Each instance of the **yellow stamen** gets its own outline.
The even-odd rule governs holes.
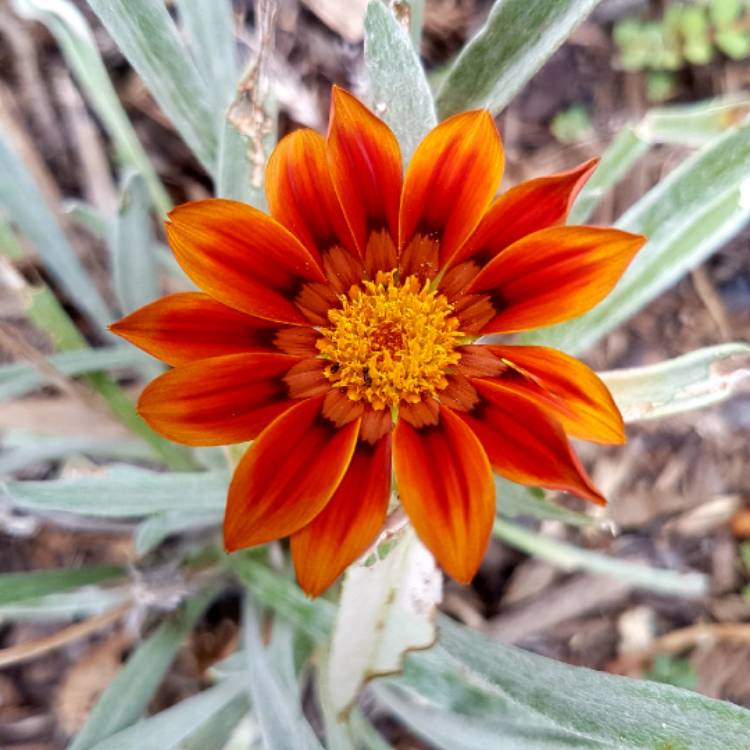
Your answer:
[[[321,357],[330,361],[324,372],[333,385],[343,390],[354,401],[367,400],[375,410],[397,407],[401,400],[416,404],[424,394],[434,396],[448,386],[446,372],[461,359],[455,348],[464,336],[458,330],[459,322],[445,296],[431,289],[428,281],[421,284],[416,276],[409,276],[402,284],[398,284],[398,273],[394,272],[378,272],[375,281],[364,281],[362,286],[351,287],[348,296],[340,295],[341,308],[329,310],[330,327],[321,328],[317,345]]]

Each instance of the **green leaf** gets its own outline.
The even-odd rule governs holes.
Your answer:
[[[15,505],[26,510],[38,512],[67,512],[85,515],[119,518],[137,517],[170,511],[223,513],[229,477],[219,473],[195,472],[158,473],[136,467],[111,466],[100,474],[55,480],[6,482],[3,487],[6,494]]]
[[[750,37],[747,33],[737,30],[727,30],[716,33],[715,38],[715,42],[717,46],[725,55],[734,60],[742,60],[746,58],[750,55]]]
[[[709,12],[712,24],[719,29],[723,29],[729,26],[738,19],[742,11],[742,0],[710,0],[709,5]]]
[[[212,98],[208,82],[200,73],[184,47],[174,24],[162,0],[87,0],[89,4],[132,66],[141,77],[156,101],[208,172],[213,175],[216,167],[218,114],[211,106]]]
[[[146,185],[142,177],[136,173],[131,172],[123,179],[117,216],[111,245],[113,269],[113,280],[121,311],[127,314],[156,299],[159,295],[159,284],[155,252],[156,242],[153,236]]]
[[[616,558],[557,540],[496,518],[493,528],[494,535],[515,548],[567,571],[582,570],[611,577],[637,588],[675,596],[696,597],[705,594],[708,589],[708,576],[697,572],[679,572],[656,568],[642,563]]]
[[[120,102],[101,58],[93,35],[84,16],[72,3],[65,0],[12,0],[18,14],[41,21],[54,36],[88,101],[100,119],[113,143],[122,166],[128,167],[141,174],[146,181],[152,202],[159,214],[164,215],[171,209],[171,201],[142,146],[126,113]]]
[[[217,738],[208,731],[215,732],[219,721],[219,729],[225,732],[227,723],[232,721],[236,724],[247,710],[247,702],[241,681],[235,678],[227,680],[197,694],[157,714],[86,747],[92,747],[96,750],[182,750],[186,748],[199,748],[203,750],[219,746],[211,744]],[[209,741],[205,744],[196,744],[196,737],[199,742],[204,736]]]
[[[750,176],[750,125],[746,124],[726,133],[686,160],[645,195],[618,220],[617,226],[628,231],[645,234],[649,238],[611,294],[601,303],[576,320],[521,335],[518,339],[526,343],[542,343],[575,353],[585,350],[614,328],[629,318],[736,235],[750,221],[750,202],[742,188]]]
[[[659,418],[700,408],[721,402],[731,397],[740,383],[750,381],[750,345],[739,343],[729,343],[697,350],[674,359],[643,367],[600,373],[615,399],[626,421],[630,422]]]
[[[13,151],[0,130],[0,208],[20,231],[31,242],[47,270],[69,297],[72,303],[85,314],[100,332],[106,333],[106,327],[113,319],[112,314],[92,280],[86,272],[47,205],[44,196],[21,160]]]
[[[497,0],[491,10],[486,24],[464,48],[442,84],[437,99],[437,108],[440,119],[461,111],[480,107],[489,108],[494,115],[502,110],[514,96],[597,5],[598,0]]]
[[[129,439],[108,439],[68,436],[60,437],[18,432],[6,432],[3,436],[2,453],[0,453],[0,476],[7,475],[34,464],[62,459],[72,455],[85,455],[97,458],[113,458],[137,460],[151,460],[153,455],[143,442]]]
[[[704,146],[716,137],[745,120],[750,110],[750,97],[733,96],[724,98],[694,103],[657,108],[650,110],[636,127],[638,137],[650,143],[661,143],[678,144],[697,147]]]
[[[632,127],[625,127],[617,133],[614,140],[604,153],[596,170],[580,192],[569,215],[569,224],[582,224],[588,219],[606,194],[615,184],[625,176],[649,149],[649,145]]]
[[[209,83],[209,93],[213,99],[213,106],[216,111],[224,112],[232,99],[239,76],[232,5],[231,0],[178,0],[177,4],[180,18],[188,37],[188,45],[196,66],[203,74]]]
[[[395,686],[378,683],[374,690],[379,702],[411,729],[439,750],[485,750],[496,747],[508,750],[609,750],[613,746],[586,739],[577,734],[554,728],[539,726],[539,721],[525,723],[518,717],[513,718],[499,717],[490,712],[479,715],[470,715],[448,712],[443,708],[431,704],[422,696]],[[502,746],[497,744],[502,737]]]
[[[221,523],[222,515],[222,508],[218,505],[215,510],[208,510],[200,511],[183,509],[178,511],[168,511],[155,514],[143,521],[138,527],[134,536],[135,551],[139,556],[143,556],[154,550],[163,541],[170,535],[216,527]]]
[[[194,703],[190,705],[190,712],[193,718],[200,715],[202,709],[208,708],[209,717],[194,731],[179,743],[178,750],[238,750],[250,750],[251,746],[255,748],[254,738],[260,739],[258,728],[254,722],[247,728],[251,734],[247,743],[236,747],[228,744],[237,727],[243,719],[250,723],[248,698],[244,691],[232,699],[212,715],[210,715],[210,707],[203,702],[209,700],[205,697],[198,708]],[[162,728],[172,720],[159,714],[158,722]],[[175,723],[176,728],[180,726],[179,718]],[[188,705],[183,709],[188,712]],[[151,737],[150,733],[145,737]]]
[[[597,520],[592,516],[566,508],[547,499],[543,490],[521,485],[502,478],[498,475],[494,475],[498,515],[507,518],[528,517],[543,520],[555,520],[569,525],[582,527],[596,524]]]
[[[666,685],[611,675],[571,666],[499,643],[444,618],[440,618],[441,647],[471,674],[499,690],[522,707],[559,727],[623,750],[746,750],[750,729],[750,711],[732,704],[714,700]]]
[[[750,732],[750,710],[661,684],[620,677],[568,665],[497,642],[441,617],[439,645],[429,650],[408,655],[405,674],[385,681],[425,694],[430,701],[442,700],[445,708],[468,715],[522,717],[525,723],[569,733],[622,750],[745,750]],[[331,627],[334,606],[322,599],[309,600],[294,583],[257,563],[243,564],[241,574],[258,598],[316,641],[325,638]]]
[[[370,96],[374,111],[387,122],[395,134],[401,146],[404,163],[408,161],[419,142],[436,123],[435,109],[431,91],[418,56],[407,33],[388,8],[379,0],[370,0],[365,17],[365,57],[370,79]]]
[[[46,595],[93,584],[123,576],[125,571],[121,567],[108,565],[101,565],[70,569],[66,568],[14,573],[8,573],[0,575],[0,607],[26,600],[38,598]]]
[[[297,696],[291,694],[288,688],[272,668],[267,650],[264,645],[260,633],[259,612],[247,599],[243,615],[243,627],[247,668],[246,674],[249,681],[249,690],[255,715],[260,725],[265,747],[277,750],[322,750],[311,727],[304,716]]]
[[[140,352],[132,347],[115,346],[106,348],[71,350],[49,355],[48,363],[61,373],[68,376],[76,376],[93,372],[117,368],[141,368],[149,361]],[[24,395],[49,382],[49,380],[44,373],[32,365],[20,362],[14,362],[0,366],[0,399],[10,399]]]
[[[75,591],[51,594],[2,605],[0,605],[0,622],[13,621],[55,622],[97,615],[122,603],[130,597],[131,593],[127,588],[101,588],[88,586]]]
[[[132,654],[127,662],[101,696],[88,717],[87,721],[70,746],[68,750],[87,750],[94,747],[103,747],[103,741],[138,721],[142,716],[183,642],[207,607],[215,597],[216,591],[208,589],[191,597],[178,611],[167,616],[165,620]],[[110,746],[145,749],[147,745],[138,743]],[[168,746],[156,744],[147,746],[162,750]]]

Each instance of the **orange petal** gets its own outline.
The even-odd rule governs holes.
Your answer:
[[[224,545],[229,552],[291,535],[310,523],[324,508],[342,481],[354,453],[359,427],[359,419],[338,430],[320,414],[322,398],[303,400],[271,423],[248,450],[238,465],[230,484],[224,523]]]
[[[470,238],[453,259],[453,264],[472,258],[482,267],[501,251],[526,235],[546,228],[563,224],[577,195],[597,166],[599,159],[592,159],[571,170],[524,182],[507,191],[493,202]]]
[[[302,129],[289,134],[280,141],[271,154],[266,168],[265,187],[270,211],[273,217],[298,237],[314,257],[320,258],[323,252],[335,246],[343,247],[356,253],[352,236],[345,219],[329,173],[325,140],[319,133],[308,129]]]
[[[288,323],[307,323],[306,319],[292,301],[303,281],[326,281],[323,273],[307,249],[289,232],[275,220],[245,204],[223,199],[210,199],[183,204],[170,212],[166,228],[170,244],[180,265],[195,283],[214,298],[240,311],[266,319]]]
[[[504,250],[481,271],[467,289],[469,293],[484,292],[490,295],[497,313],[482,329],[482,333],[509,333],[553,324],[579,316],[600,302],[612,289],[644,241],[644,237],[613,229],[576,226],[550,228],[528,235]]]
[[[310,596],[317,596],[330,586],[346,567],[364,553],[376,538],[384,523],[389,502],[391,483],[391,435],[385,435],[375,446],[359,441],[345,476],[332,498],[321,512],[307,525],[291,537],[291,550],[298,581],[303,590]]]
[[[160,376],[150,383],[142,393],[138,403],[138,412],[153,429],[174,441],[191,445],[219,445],[240,442],[253,439],[274,419],[294,403],[289,399],[283,377],[299,359],[288,355],[264,353],[232,354],[231,355],[198,361],[180,366]]]
[[[462,412],[458,415],[468,424],[481,442],[494,469],[503,476],[518,483],[566,491],[600,504],[606,504],[605,500],[595,487],[572,450],[560,424],[544,412],[534,400],[495,381],[471,379],[482,400],[472,412]]]
[[[449,409],[441,405],[439,423],[435,426],[416,429],[400,418],[394,432],[393,443],[395,476],[402,504],[418,535],[448,574],[459,582],[468,583],[478,568],[487,546],[495,513],[494,485],[489,462],[481,444],[470,428]]]
[[[274,339],[279,329],[276,325],[268,321],[241,313],[220,303],[204,293],[185,292],[170,295],[142,307],[111,326],[110,330],[166,363],[173,366],[188,363],[196,360],[243,352],[275,352]]]
[[[406,173],[400,209],[399,247],[405,253],[410,243],[422,237],[437,237],[440,241],[439,264],[443,265],[460,247],[477,225],[500,184],[504,162],[501,141],[492,117],[487,110],[462,113],[451,117],[441,123],[428,134],[416,149]]]
[[[521,392],[536,400],[539,406],[560,422],[566,433],[574,437],[600,443],[619,444],[626,442],[622,417],[607,387],[591,369],[578,360],[555,349],[533,346],[481,346],[508,363],[521,377],[501,379],[504,386]]]
[[[333,89],[327,146],[330,172],[334,187],[363,258],[370,233],[386,228],[394,244],[398,233],[398,209],[402,180],[401,154],[397,140],[388,126],[353,96],[335,85]]]

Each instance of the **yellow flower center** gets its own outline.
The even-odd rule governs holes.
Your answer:
[[[329,310],[330,327],[321,328],[317,345],[321,357],[330,361],[324,372],[333,385],[341,389],[354,401],[366,400],[377,410],[396,407],[402,400],[416,404],[425,393],[433,396],[447,386],[446,372],[461,359],[455,347],[464,336],[458,331],[459,321],[453,314],[453,308],[444,295],[430,289],[428,280],[422,285],[415,276],[410,276],[400,285],[397,272],[378,272],[375,281],[363,281],[363,287],[353,286],[347,295],[340,295],[341,308]]]

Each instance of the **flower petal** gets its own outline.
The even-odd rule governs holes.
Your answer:
[[[453,265],[472,258],[480,266],[484,266],[501,251],[526,235],[546,228],[563,224],[578,193],[596,168],[599,159],[592,159],[571,170],[523,182],[504,193],[490,206],[470,238],[453,258]]]
[[[314,257],[320,258],[324,252],[335,246],[343,247],[356,254],[353,239],[334,189],[329,172],[325,139],[318,133],[309,129],[302,129],[289,134],[278,143],[269,158],[265,176],[265,187],[270,211],[273,217],[298,237]]]
[[[190,445],[221,445],[254,439],[273,419],[295,404],[289,397],[283,378],[292,366],[299,362],[299,358],[282,354],[260,353],[246,353],[201,360],[180,366],[160,376],[150,383],[142,393],[138,403],[138,412],[153,429],[174,441]]]
[[[342,481],[354,453],[359,429],[359,419],[338,430],[321,415],[322,397],[302,401],[270,424],[248,450],[238,465],[230,485],[224,523],[224,545],[229,552],[291,535],[310,523],[324,508]]]
[[[295,296],[304,281],[323,282],[325,278],[319,266],[306,248],[289,232],[272,218],[243,203],[221,199],[210,199],[183,204],[170,212],[166,228],[170,244],[180,265],[195,283],[214,298],[240,311],[270,320],[289,323],[307,323],[306,319],[294,303]]]
[[[612,289],[644,241],[644,237],[613,229],[572,226],[550,228],[528,235],[504,250],[485,267],[468,287],[468,293],[484,292],[490,296],[497,313],[482,329],[482,333],[509,333],[557,323],[579,316],[600,302]]]
[[[397,240],[398,228],[398,210],[402,179],[401,155],[398,143],[390,128],[353,96],[341,88],[333,86],[327,146],[330,172],[334,187],[360,252],[364,257],[370,233],[386,230],[394,247]]]
[[[441,405],[438,425],[416,429],[400,418],[394,433],[394,469],[401,502],[418,535],[448,574],[461,583],[469,582],[478,568],[487,546],[495,513],[494,485],[489,462],[481,444],[470,428],[449,409]]]
[[[291,550],[298,581],[303,590],[310,596],[317,596],[330,586],[346,567],[364,553],[377,536],[385,521],[391,489],[391,435],[385,435],[375,446],[359,441],[346,474],[328,504],[311,522],[291,537]]]
[[[538,405],[559,421],[566,433],[574,437],[595,442],[620,445],[626,441],[622,416],[605,384],[591,369],[577,359],[552,348],[533,346],[493,346],[481,346],[509,364],[520,377],[500,378],[504,386],[525,394],[537,401]]]
[[[146,305],[110,326],[110,330],[145,351],[172,366],[185,364],[196,360],[243,352],[275,352],[274,340],[279,328],[274,323],[242,313],[224,305],[204,293],[186,292],[173,294]]]
[[[490,113],[484,109],[455,115],[442,122],[425,137],[414,153],[405,177],[400,209],[399,246],[405,254],[412,242],[422,243],[422,238],[439,239],[440,244],[438,265],[442,266],[460,247],[477,225],[500,184],[503,170],[503,149],[497,129]]]
[[[601,505],[607,502],[595,487],[572,450],[560,424],[544,412],[534,400],[495,381],[472,379],[472,383],[481,397],[479,404],[470,412],[462,412],[458,414],[473,431],[481,442],[494,469],[503,476],[518,483],[566,491]]]

